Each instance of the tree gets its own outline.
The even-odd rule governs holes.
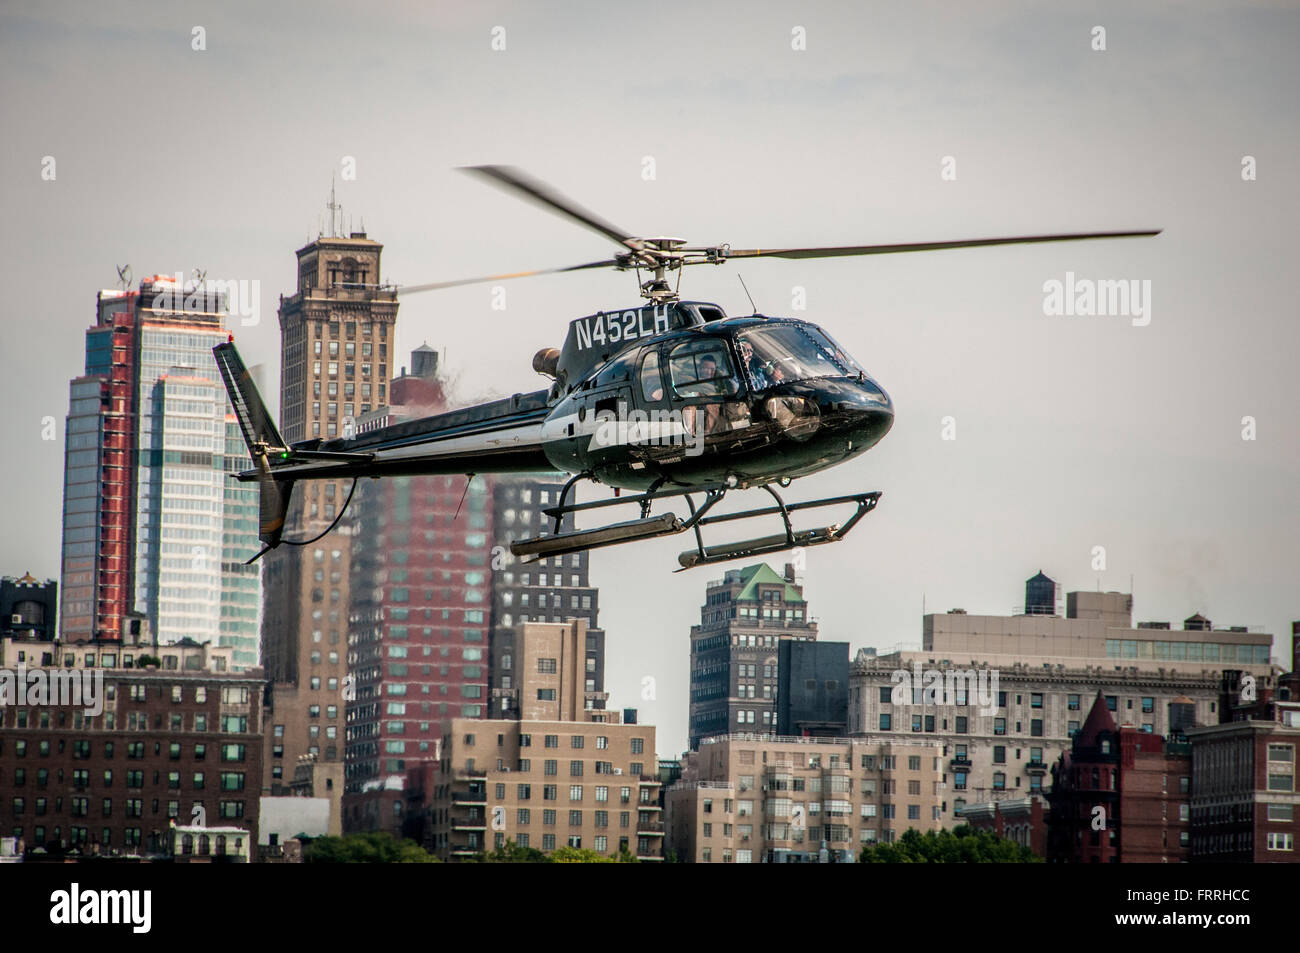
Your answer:
[[[475,859],[475,862],[494,863],[544,863],[549,862],[547,857],[541,850],[530,847],[521,847],[512,840],[507,840],[503,846],[494,850]]]
[[[316,839],[305,852],[304,862],[311,863],[437,863],[437,859],[413,841],[397,839],[387,832],[368,832],[337,837],[321,837]]]
[[[977,829],[964,825],[951,830],[922,833],[910,828],[895,842],[864,847],[859,860],[864,863],[1041,863],[1042,859],[1034,854],[1030,849],[998,836],[991,831]]]
[[[518,846],[513,840],[507,840],[503,846],[490,852],[482,853],[468,862],[489,863],[638,863],[637,858],[625,849],[621,849],[617,857],[608,857],[590,849],[563,846],[548,854],[536,848]]]
[[[554,850],[550,856],[550,862],[555,863],[616,863],[621,861],[600,854],[590,849],[565,846]]]

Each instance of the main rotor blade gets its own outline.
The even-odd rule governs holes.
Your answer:
[[[413,293],[451,288],[466,285],[541,275],[617,266],[618,262],[614,258],[572,266],[532,270],[465,279],[454,280],[398,287],[397,291],[399,295],[408,295]]]
[[[1072,233],[1048,235],[974,239],[953,241],[811,248],[747,249],[727,249],[719,256],[725,259],[760,257],[774,257],[792,259],[808,259],[949,249],[970,247],[1051,242],[1105,238],[1146,237],[1160,234],[1162,229],[1153,230],[1109,232]]]
[[[511,191],[558,214],[569,218],[620,245],[636,250],[642,247],[640,242],[629,233],[613,225],[564,196],[546,184],[513,167],[492,165],[462,167],[462,171],[475,173],[507,191]]]

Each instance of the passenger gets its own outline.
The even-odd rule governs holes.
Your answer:
[[[716,357],[706,353],[698,358],[697,369],[700,386],[692,396],[720,396],[729,392],[730,386],[735,387],[722,370]],[[703,431],[706,435],[715,433],[725,429],[720,405],[716,403],[709,403],[700,406],[703,413]],[[683,411],[683,422],[689,432],[696,433],[697,407],[685,407]]]

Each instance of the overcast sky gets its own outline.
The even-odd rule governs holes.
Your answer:
[[[1158,238],[816,261],[764,261],[688,271],[683,293],[748,312],[737,271],[765,313],[801,316],[827,327],[886,388],[898,408],[894,431],[866,456],[792,486],[789,499],[880,488],[883,501],[844,543],[807,552],[806,593],[823,638],[867,647],[919,646],[922,608],[1004,614],[1023,602],[1023,581],[1041,568],[1067,589],[1134,589],[1136,618],[1178,621],[1194,613],[1275,633],[1275,657],[1288,664],[1290,620],[1300,618],[1300,467],[1296,243],[1300,10],[1273,2],[1112,4],[610,4],[4,4],[0,22],[0,186],[9,223],[0,237],[0,273],[8,290],[0,323],[0,482],[5,494],[0,574],[58,578],[64,418],[98,289],[114,287],[119,263],[139,276],[204,268],[210,277],[261,282],[260,323],[234,329],[244,357],[278,381],[278,295],[294,291],[295,250],[317,234],[331,180],[353,156],[357,177],[337,184],[347,217],[385,245],[383,278],[406,284],[594,260],[614,250],[599,238],[452,170],[483,162],[519,164],[631,232],[758,247],[928,240],[1095,229],[1165,228]],[[398,352],[427,343],[443,351],[464,399],[542,387],[529,365],[535,349],[561,344],[569,318],[638,301],[632,276],[606,271],[511,282],[499,312],[486,285],[409,298],[398,311]],[[608,637],[607,690],[659,728],[659,755],[674,756],[686,740],[689,634],[708,582],[731,565],[672,574],[680,539],[602,550],[591,559]],[[1044,282],[1077,278],[1151,281],[1150,318],[1045,316]],[[1242,181],[1243,156],[1255,157],[1257,180]],[[792,311],[794,287],[806,289],[807,311]],[[42,440],[44,417],[57,419],[57,440]],[[1094,546],[1105,546],[1106,570],[1092,570]],[[943,157],[955,159],[956,181],[941,179]],[[1241,439],[1245,416],[1255,418],[1256,440]],[[1094,51],[1094,26],[1105,27],[1105,51]],[[941,439],[951,415],[957,439]]]

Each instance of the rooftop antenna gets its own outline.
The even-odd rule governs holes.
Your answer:
[[[342,206],[336,202],[335,193],[335,180],[332,173],[331,180],[331,184],[330,199],[326,206],[330,213],[330,229],[328,237],[339,237],[339,232],[341,228],[341,212]]]
[[[757,317],[757,309],[753,299],[749,292],[741,275],[737,272],[737,276],[742,286],[742,287],[750,301],[753,311],[753,315]]]

